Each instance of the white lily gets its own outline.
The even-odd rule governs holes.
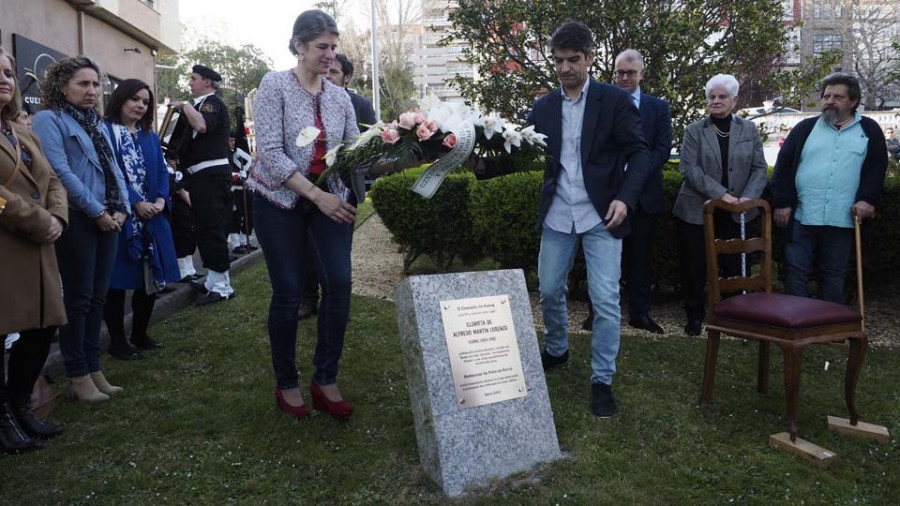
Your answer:
[[[486,139],[490,140],[494,133],[503,133],[503,121],[498,114],[494,113],[483,117],[482,121],[484,129],[484,134]]]
[[[427,112],[427,119],[435,122],[438,127],[442,132],[450,132],[449,125],[453,112],[444,102],[436,102]]]
[[[326,165],[329,167],[333,166],[336,161],[338,152],[341,147],[340,143],[326,153],[325,158]]]
[[[504,147],[508,153],[512,153],[512,148],[513,146],[517,148],[521,147],[522,138],[522,134],[516,130],[515,131],[514,125],[508,124],[507,123],[505,131],[503,131],[502,136],[505,140]]]
[[[297,147],[302,148],[314,142],[321,132],[318,128],[310,126],[312,127],[307,127],[301,130],[297,137],[296,142]]]
[[[434,94],[429,92],[422,100],[420,103],[420,109],[423,111],[429,111],[434,107],[439,104],[443,104]]]
[[[541,133],[537,133],[534,129],[534,124],[524,128],[520,132],[523,139],[527,142],[532,145],[538,145],[546,148],[546,144],[545,140],[547,136]]]
[[[356,141],[348,149],[353,150],[366,145],[372,139],[380,136],[384,129],[384,123],[380,121],[370,127],[358,137]]]

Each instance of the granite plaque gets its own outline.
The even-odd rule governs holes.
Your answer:
[[[493,271],[410,277],[395,287],[395,302],[420,460],[427,475],[449,496],[461,496],[468,488],[487,485],[491,480],[532,469],[541,464],[561,457],[524,276],[521,270]],[[505,326],[515,341],[524,393],[499,402],[488,401],[470,409],[461,409],[444,321],[444,303],[469,299],[506,300],[511,324]],[[498,339],[505,331],[490,327],[503,327],[503,316],[466,315],[463,320],[481,322],[470,328],[488,328],[478,336],[492,335]],[[513,364],[511,345],[509,352],[499,353],[498,363]]]

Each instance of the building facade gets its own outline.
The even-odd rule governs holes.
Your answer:
[[[897,68],[896,59],[900,57],[892,47],[892,42],[900,40],[900,3],[896,0],[789,0],[799,5],[797,19],[802,21],[800,32],[800,52],[803,59],[811,58],[829,50],[836,49],[842,52],[840,64],[835,70],[854,74],[859,78],[863,91],[862,104],[867,109],[884,109],[900,107],[900,83],[889,83],[892,68]]]
[[[130,78],[142,79],[155,89],[155,65],[158,55],[179,52],[180,30],[178,0],[1,0],[0,5],[0,41],[7,52],[17,58],[17,72],[24,101],[34,113],[39,110],[41,103],[39,84],[47,67],[61,57],[83,55],[95,61],[101,67],[104,95],[108,96],[120,81]]]
[[[422,0],[421,21],[421,29],[415,34],[416,48],[412,63],[416,73],[415,82],[423,97],[431,93],[443,101],[452,102],[462,102],[463,98],[458,90],[447,81],[457,75],[476,78],[474,68],[464,57],[465,42],[458,41],[442,47],[437,43],[445,37],[450,26],[449,13],[458,6],[454,0]]]

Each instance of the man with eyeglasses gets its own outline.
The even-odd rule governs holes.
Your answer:
[[[639,194],[637,204],[629,215],[631,222],[631,233],[624,239],[623,260],[626,267],[625,278],[628,297],[629,326],[663,335],[663,329],[649,316],[650,303],[652,246],[657,224],[657,217],[663,210],[663,168],[669,157],[672,140],[672,129],[670,107],[666,101],[641,92],[640,83],[644,76],[643,56],[635,49],[626,49],[615,58],[615,82],[618,87],[628,92],[641,117],[642,131],[650,153],[649,174]],[[589,327],[592,319],[590,314],[583,326]]]

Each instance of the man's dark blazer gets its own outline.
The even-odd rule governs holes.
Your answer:
[[[640,99],[640,114],[644,137],[648,145],[650,156],[650,170],[645,184],[640,194],[638,202],[641,209],[649,214],[658,214],[664,211],[663,192],[663,168],[670,155],[672,140],[672,131],[671,114],[669,104],[663,100],[641,92]]]
[[[368,125],[371,126],[377,122],[372,102],[364,97],[360,95],[345,89],[352,100],[351,101],[361,133],[367,129],[364,125]]]
[[[632,211],[637,204],[640,193],[650,169],[650,156],[642,132],[640,115],[629,93],[612,85],[603,84],[591,79],[587,94],[582,129],[581,146],[582,172],[587,193],[598,214],[604,219],[612,200],[621,200]],[[562,131],[562,89],[557,89],[536,101],[528,119],[537,132],[547,135],[547,157],[540,200],[537,226],[540,231],[556,192],[557,181],[562,168],[560,162]],[[621,239],[630,232],[630,222],[627,217],[622,224],[610,230],[611,235]],[[627,162],[628,171],[623,170]]]

